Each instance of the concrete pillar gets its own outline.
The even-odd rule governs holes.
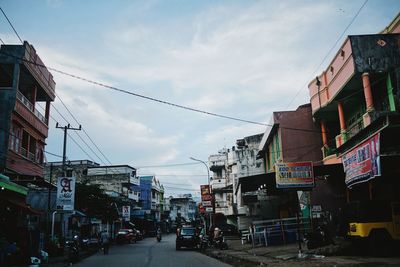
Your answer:
[[[45,116],[47,124],[48,126],[49,122],[50,108],[50,102],[51,104],[50,100],[47,100],[46,103],[45,112]]]
[[[326,146],[327,146],[327,138],[326,125],[325,121],[322,121],[320,122],[321,126],[322,137],[323,145]]]
[[[362,78],[364,93],[367,110],[368,111],[374,110],[374,103],[373,99],[371,86],[370,84],[369,73],[364,73],[362,74]]]
[[[340,125],[341,132],[345,132],[346,130],[346,124],[345,119],[343,106],[342,102],[338,102],[338,109]]]

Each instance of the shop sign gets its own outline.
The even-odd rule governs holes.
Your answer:
[[[56,200],[57,209],[67,211],[72,211],[74,210],[75,190],[75,177],[58,177],[57,182],[57,202]]]
[[[201,193],[201,197],[202,201],[212,201],[212,196],[211,192],[210,187],[209,185],[200,185]]]
[[[345,175],[345,183],[349,188],[356,184],[368,181],[369,180],[381,175],[380,160],[380,134],[378,133],[362,143],[343,155],[342,159]]]
[[[205,207],[208,206],[212,206],[212,201],[202,201],[202,205]]]
[[[212,213],[213,211],[213,207],[205,207],[205,211],[208,213]]]
[[[276,187],[281,189],[288,188],[308,188],[314,186],[314,180],[313,167],[312,162],[293,162],[289,163],[275,163],[276,177]]]

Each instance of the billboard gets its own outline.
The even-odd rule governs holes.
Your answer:
[[[276,187],[280,189],[289,188],[308,188],[314,186],[314,180],[313,167],[312,162],[294,162],[290,163],[275,163],[276,177]]]
[[[57,199],[56,201],[57,209],[67,211],[73,211],[74,209],[75,193],[75,177],[58,177],[57,182]]]
[[[343,165],[345,174],[345,182],[348,188],[358,183],[362,183],[374,178],[376,176],[381,176],[380,159],[380,134],[378,133],[367,140],[358,145],[343,155],[342,160]]]

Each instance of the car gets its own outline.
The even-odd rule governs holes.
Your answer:
[[[136,231],[135,231],[131,229],[120,229],[117,234],[116,238],[116,242],[119,244],[126,243],[135,243],[136,241]]]
[[[182,247],[191,248],[198,248],[200,240],[195,227],[182,227],[178,232],[177,230],[176,245],[176,250],[180,250]]]

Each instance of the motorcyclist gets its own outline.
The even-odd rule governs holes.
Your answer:
[[[158,227],[157,230],[157,235],[156,233],[157,241],[161,241],[161,232],[162,234],[160,227]]]
[[[104,255],[108,254],[109,246],[109,242],[110,242],[108,233],[106,232],[108,231],[105,231],[101,232],[100,236],[100,240],[103,248],[104,254]]]

